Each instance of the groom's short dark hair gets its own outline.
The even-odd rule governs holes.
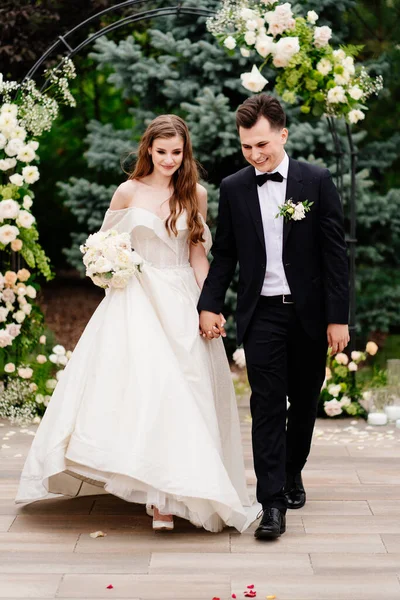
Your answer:
[[[251,97],[245,100],[239,107],[236,114],[236,121],[237,129],[242,128],[249,129],[256,124],[260,117],[266,118],[269,122],[272,129],[281,129],[286,126],[286,115],[281,105],[277,99],[270,95],[263,93]]]

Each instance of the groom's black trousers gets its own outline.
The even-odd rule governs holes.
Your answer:
[[[306,462],[310,449],[320,390],[324,380],[327,346],[326,331],[316,340],[309,337],[297,317],[295,304],[282,304],[282,299],[261,296],[244,339],[244,345],[249,381],[252,390],[251,401],[253,454],[255,471],[257,479],[257,498],[264,508],[273,506],[286,512],[286,503],[283,490],[287,473],[295,474],[301,471]],[[291,404],[287,415],[287,395]]]

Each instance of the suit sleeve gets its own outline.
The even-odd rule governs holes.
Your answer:
[[[345,239],[343,212],[338,192],[332,180],[330,172],[326,170],[322,176],[320,192],[320,229],[323,263],[323,276],[324,284],[326,317],[328,323],[347,324],[349,312],[349,280],[347,250]]]
[[[228,192],[226,188],[226,183],[222,182],[220,192],[218,222],[215,239],[212,249],[213,260],[207,277],[203,286],[198,305],[198,311],[206,310],[218,314],[222,312],[224,307],[225,295],[234,275],[238,259],[235,238],[232,225],[231,213],[228,198]]]

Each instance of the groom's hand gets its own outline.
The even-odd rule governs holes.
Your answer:
[[[332,355],[343,351],[348,344],[350,340],[348,325],[340,324],[329,324],[327,330],[328,347],[332,349]]]
[[[226,321],[222,314],[216,315],[218,314],[207,311],[200,311],[200,321],[199,323],[200,333],[203,337],[207,337],[209,339],[217,338],[221,335],[226,338],[226,333],[224,327]]]

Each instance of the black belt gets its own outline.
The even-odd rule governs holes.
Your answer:
[[[274,304],[294,304],[294,302],[293,298],[291,294],[281,294],[283,295],[269,296],[260,296],[260,299],[267,303]]]

